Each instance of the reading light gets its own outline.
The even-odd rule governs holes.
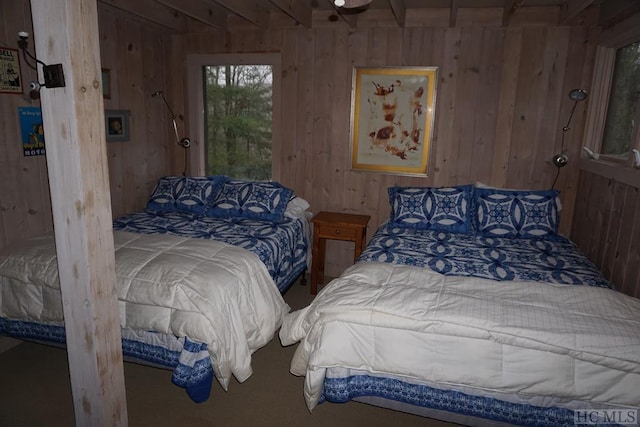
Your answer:
[[[152,94],[152,97],[160,96],[163,101],[171,114],[172,125],[176,138],[177,144],[186,149],[190,147],[191,143],[190,139],[186,137],[184,138],[180,138],[178,132],[176,119],[177,117],[173,110],[166,99],[163,91],[159,90]]]
[[[171,114],[172,126],[175,134],[176,140],[178,145],[185,149],[185,159],[183,173],[185,177],[187,168],[187,159],[186,150],[191,146],[191,142],[188,137],[180,138],[178,132],[176,119],[176,115],[166,99],[163,91],[159,90],[153,93],[151,97],[156,97],[160,96],[167,108]]]
[[[567,123],[562,129],[561,146],[560,153],[553,156],[552,161],[554,165],[558,168],[552,187],[554,189],[559,174],[560,168],[564,167],[568,162],[569,159],[564,149],[565,135],[570,128],[571,121],[575,111],[577,104],[587,98],[587,92],[582,89],[573,89],[569,94],[570,99],[574,101]]]
[[[566,124],[562,129],[561,148],[560,153],[553,156],[552,160],[553,164],[559,168],[565,166],[568,162],[568,157],[565,152],[564,147],[565,135],[568,130],[570,130],[570,124],[576,108],[578,102],[585,100],[587,97],[587,92],[582,89],[573,89],[569,94],[570,99],[574,101],[568,120]]]
[[[28,43],[29,33],[22,31],[18,32],[18,47],[22,50],[25,63],[31,68],[37,71],[37,65],[40,64],[42,66],[44,79],[44,83],[34,82],[33,81],[30,95],[32,96],[39,91],[40,87],[52,88],[65,87],[65,82],[62,64],[47,65],[35,56],[28,52]],[[33,63],[32,65],[28,59],[32,59]],[[37,89],[33,87],[37,85]]]

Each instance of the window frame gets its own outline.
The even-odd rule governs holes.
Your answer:
[[[189,118],[189,133],[193,135],[189,158],[189,165],[192,175],[199,176],[205,175],[205,132],[204,127],[205,121],[203,79],[203,66],[244,65],[264,64],[272,66],[272,162],[271,173],[272,179],[277,181],[281,179],[281,146],[278,141],[281,141],[282,128],[281,107],[281,87],[282,83],[281,70],[281,55],[277,53],[236,53],[228,54],[193,54],[187,55],[187,91]]]
[[[614,28],[604,31],[599,37],[595,55],[594,68],[586,124],[584,146],[596,154],[598,158],[592,158],[583,152],[580,166],[583,170],[610,178],[640,188],[640,183],[638,166],[634,166],[634,157],[631,153],[628,159],[619,156],[600,154],[603,141],[608,106],[613,79],[616,55],[618,49],[627,46],[640,40],[640,14],[636,14]],[[640,150],[640,119],[633,130],[631,149]]]

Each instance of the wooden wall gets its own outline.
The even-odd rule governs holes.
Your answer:
[[[604,274],[613,282],[617,289],[627,294],[640,297],[640,191],[637,186],[628,185],[582,170],[578,185],[578,195],[575,208],[576,213],[572,226],[571,237]]]
[[[182,115],[186,113],[185,57],[189,54],[210,53],[277,52],[282,55],[282,116],[286,118],[279,131],[283,138],[274,147],[274,177],[310,202],[313,211],[332,210],[372,215],[368,235],[389,216],[386,188],[395,185],[446,186],[480,181],[497,186],[541,189],[551,187],[557,170],[549,161],[560,149],[561,131],[573,106],[567,94],[573,88],[589,89],[595,51],[593,17],[579,17],[572,25],[558,26],[558,11],[553,8],[522,8],[516,12],[509,27],[503,28],[500,9],[460,9],[457,27],[450,28],[446,10],[423,16],[410,12],[406,29],[397,28],[392,17],[369,13],[356,30],[329,19],[329,14],[315,14],[313,29],[300,28],[284,21],[271,30],[257,30],[235,25],[227,33],[203,32],[168,37],[165,30],[104,5],[99,4],[102,66],[111,70],[111,99],[105,100],[105,108],[131,110],[131,142],[108,143],[113,216],[141,210],[158,176],[182,173],[183,151],[175,146],[169,126],[169,115],[163,103],[150,95],[157,90],[164,90],[183,127]],[[350,171],[349,151],[349,116],[352,66],[439,66],[439,76],[432,158],[428,177],[410,177]],[[579,104],[565,142],[571,160],[560,172],[556,187],[562,191],[563,207],[561,232],[574,238],[612,279],[624,289],[637,287],[638,250],[634,249],[630,222],[618,218],[636,218],[631,196],[636,191],[614,183],[605,185],[596,177],[580,174],[578,164],[587,102]],[[44,157],[22,157],[17,107],[40,105],[25,95],[0,94],[0,249],[10,243],[52,228],[46,161]],[[0,46],[15,47],[17,31],[32,31],[29,0],[0,0]],[[590,199],[604,200],[611,185],[625,197],[625,211],[621,211],[620,196],[612,197],[612,211],[589,211],[590,218],[600,218],[603,230],[590,235],[582,214]],[[330,241],[327,274],[337,276],[348,264],[352,244]],[[22,62],[23,86],[36,79],[35,73]],[[621,247],[611,261],[613,240]],[[625,279],[616,281],[623,270]]]
[[[108,146],[113,216],[117,217],[142,209],[159,177],[169,173],[173,152],[170,145],[170,114],[161,99],[150,95],[158,90],[166,91],[166,46],[168,38],[164,29],[150,24],[132,20],[127,14],[99,3],[99,17],[102,67],[111,70],[112,82],[111,99],[105,100],[105,109],[124,110],[131,110],[131,133],[129,142],[108,142]]]
[[[557,170],[550,158],[560,150],[561,134],[573,104],[567,95],[574,87],[589,90],[595,46],[589,39],[594,28],[587,25],[558,26],[557,8],[535,8],[526,15],[517,15],[509,27],[502,27],[501,9],[468,9],[459,15],[458,27],[450,28],[447,13],[418,20],[413,17],[407,28],[397,28],[391,16],[378,16],[372,10],[363,15],[371,21],[361,21],[357,30],[330,20],[328,15],[314,14],[314,29],[289,26],[274,30],[234,29],[225,35],[193,34],[174,40],[173,51],[182,55],[211,53],[280,52],[282,56],[282,116],[286,118],[281,128],[282,140],[274,142],[280,148],[274,153],[275,177],[310,202],[313,211],[330,210],[372,215],[368,230],[369,237],[388,216],[389,207],[386,188],[393,185],[439,186],[463,184],[479,181],[498,186],[518,188],[545,189],[551,187]],[[350,171],[349,140],[351,77],[354,66],[439,66],[432,158],[428,177],[409,177]],[[579,171],[578,164],[586,107],[579,104],[565,142],[571,162],[561,170],[556,187],[562,191],[563,206],[561,231],[568,235],[571,225]],[[347,265],[352,244],[329,241],[327,275],[338,275]],[[184,82],[180,75],[185,71],[175,66],[173,85],[177,91]]]
[[[132,19],[129,15],[99,4],[102,66],[111,70],[111,99],[105,99],[105,109],[131,110],[131,133],[129,142],[110,142],[108,146],[112,207],[114,217],[142,209],[158,177],[169,173],[172,153],[168,148],[169,115],[163,103],[157,98],[151,98],[151,93],[165,88],[165,51],[166,37],[163,29]],[[0,115],[2,122],[0,129],[0,248],[26,237],[53,229],[50,203],[46,156],[23,157],[17,107],[29,106],[40,107],[39,101],[28,98],[29,82],[37,79],[35,72],[21,60],[24,95],[0,94]],[[17,33],[24,30],[31,34],[29,46],[33,53],[34,42],[29,0],[0,0],[0,46],[17,48]]]
[[[18,117],[18,107],[39,106],[39,101],[33,101],[28,97],[29,82],[36,79],[35,71],[27,67],[25,63],[21,61],[21,69],[23,89],[27,95],[17,94],[0,94],[0,115],[2,122],[0,129],[0,248],[25,236],[52,229],[51,203],[49,193],[46,160],[44,156],[24,157]],[[0,0],[0,46],[17,49],[18,31],[26,31],[32,34],[31,14],[29,1]],[[33,49],[33,39],[30,44]]]

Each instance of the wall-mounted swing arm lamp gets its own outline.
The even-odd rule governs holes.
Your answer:
[[[568,130],[570,130],[570,125],[578,102],[585,100],[587,97],[587,92],[582,89],[574,89],[569,93],[569,97],[574,101],[568,120],[566,124],[562,129],[561,145],[561,149],[559,153],[553,156],[552,160],[553,164],[559,168],[565,166],[568,162],[568,156],[566,155],[564,147],[565,135]]]
[[[65,87],[65,82],[62,64],[47,65],[36,57],[34,53],[33,56],[28,50],[28,43],[29,33],[22,31],[18,33],[18,46],[22,51],[25,63],[31,68],[38,71],[37,66],[39,63],[42,67],[44,79],[44,84],[37,81],[30,83],[30,97],[34,99],[39,98],[39,92],[41,87],[52,88]],[[33,65],[29,60],[33,61]]]
[[[191,143],[190,139],[186,137],[182,138],[179,137],[176,120],[177,116],[166,99],[163,91],[159,90],[152,94],[152,97],[156,97],[160,96],[167,108],[171,114],[172,126],[175,134],[176,140],[178,145],[186,149],[190,147]]]

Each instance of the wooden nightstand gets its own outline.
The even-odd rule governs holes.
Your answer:
[[[312,261],[311,284],[311,294],[316,294],[318,283],[323,283],[325,258],[326,239],[347,241],[351,241],[355,243],[354,257],[354,263],[356,261],[364,249],[366,241],[366,228],[371,216],[367,215],[361,215],[321,211],[312,218],[313,228],[313,244]]]

